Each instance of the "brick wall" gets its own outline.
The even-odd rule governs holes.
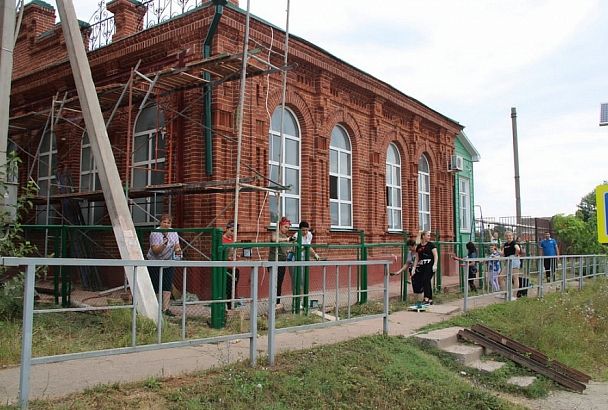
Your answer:
[[[462,129],[457,123],[386,84],[339,60],[308,43],[291,37],[289,63],[298,65],[288,72],[286,104],[298,119],[301,136],[301,216],[313,225],[317,242],[356,243],[360,239],[357,230],[365,230],[367,241],[400,240],[403,236],[387,232],[385,193],[385,166],[387,147],[394,142],[402,157],[403,207],[403,224],[405,231],[418,231],[417,171],[420,155],[427,155],[431,169],[431,211],[432,231],[440,231],[442,240],[453,237],[453,213],[452,176],[447,171],[449,158],[454,149],[455,136]],[[202,89],[195,89],[157,96],[157,101],[168,119],[167,130],[172,141],[171,170],[165,182],[199,183],[235,178],[236,144],[221,136],[236,137],[236,117],[239,89],[239,81],[222,83],[213,90],[213,127],[215,131],[213,159],[214,175],[205,175],[204,159],[205,151],[202,121]],[[201,58],[201,46],[213,14],[213,7],[206,7],[141,32],[131,34],[88,54],[96,86],[126,82],[133,68],[141,59],[140,72],[147,73],[183,65]],[[36,5],[36,13],[23,24],[36,30],[23,30],[18,40],[12,94],[12,115],[49,108],[54,93],[68,91],[74,96],[74,87],[61,36],[48,43],[43,32],[53,28],[50,11]],[[243,163],[267,175],[269,119],[267,109],[271,112],[281,104],[281,79],[279,74],[249,78],[244,114]],[[330,227],[329,202],[329,163],[328,150],[331,132],[336,125],[344,126],[350,136],[353,156],[353,232],[335,232]],[[172,205],[177,227],[205,226],[215,220],[217,226],[234,217],[232,207],[225,209],[233,194],[177,194]],[[260,214],[261,240],[268,240],[268,201],[264,192],[242,193],[239,214],[241,239],[254,239]],[[213,53],[240,52],[244,28],[244,14],[226,7],[213,46]],[[66,161],[76,181],[79,174],[80,130],[66,124],[58,130],[60,155]],[[122,106],[109,131],[121,177],[125,175],[127,139],[129,130],[127,106]],[[251,40],[276,52],[271,59],[275,65],[281,65],[284,41],[282,32],[254,19],[251,23]],[[40,129],[17,137],[34,153],[40,134]],[[242,167],[243,176],[254,175],[248,168]],[[183,111],[188,119],[174,114]],[[32,56],[38,56],[36,63],[32,65]],[[135,120],[136,108],[131,120]]]

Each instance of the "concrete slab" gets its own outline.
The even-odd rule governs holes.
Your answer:
[[[461,327],[451,327],[447,328],[436,330],[423,334],[416,335],[414,338],[422,342],[433,346],[441,349],[458,343],[457,335],[459,331],[464,329]]]
[[[450,305],[444,304],[440,305],[432,305],[427,308],[427,312],[433,313],[444,314],[451,314],[459,312],[461,310],[459,306]]]
[[[524,387],[522,388],[528,387],[533,384],[536,379],[536,377],[532,376],[515,376],[508,379],[507,383],[520,387]]]
[[[456,344],[449,346],[440,349],[446,352],[453,356],[456,360],[463,364],[467,365],[472,362],[480,360],[483,353],[483,347],[475,345]]]
[[[506,365],[507,363],[490,360],[476,360],[466,365],[469,367],[474,368],[483,372],[490,373],[500,369]]]

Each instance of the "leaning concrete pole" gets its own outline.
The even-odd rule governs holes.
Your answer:
[[[8,132],[11,82],[12,76],[13,58],[15,23],[15,0],[2,0],[0,8],[1,45],[0,64],[0,178],[2,182],[6,182],[7,170],[6,164],[7,158]],[[4,192],[0,192],[0,211],[4,203]]]
[[[99,174],[100,182],[118,246],[122,259],[143,260],[143,255],[134,226],[115,161],[99,103],[73,4],[71,0],[58,0],[57,4],[70,61],[90,143]],[[138,311],[155,322],[158,314],[158,305],[146,267],[138,268],[136,284],[136,289],[140,302],[138,306]],[[132,270],[126,268],[126,275],[132,290],[134,281]]]

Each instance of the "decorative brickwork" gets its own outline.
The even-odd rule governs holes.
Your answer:
[[[354,243],[359,241],[359,229],[365,232],[367,241],[398,240],[401,236],[387,231],[385,192],[385,162],[388,145],[393,142],[401,153],[403,226],[406,231],[418,231],[417,167],[420,155],[427,155],[431,170],[431,226],[445,241],[453,238],[453,179],[447,168],[456,135],[462,128],[459,124],[390,86],[293,35],[289,47],[289,64],[297,64],[288,73],[286,104],[298,118],[301,140],[301,217],[311,222],[317,242]],[[212,125],[214,132],[214,151],[206,154],[204,142],[202,92],[200,88],[174,92],[167,90],[156,94],[155,99],[165,115],[167,137],[171,142],[165,183],[199,183],[234,178],[236,161],[236,117],[239,89],[239,82],[224,82],[213,88]],[[201,47],[214,12],[213,5],[202,7],[141,32],[141,10],[130,0],[116,0],[108,6],[115,14],[117,29],[113,43],[88,53],[91,69],[97,86],[126,83],[134,66],[141,60],[139,72],[150,74],[173,67],[182,67],[202,57]],[[34,4],[27,7],[16,49],[12,93],[12,115],[50,109],[52,95],[66,91],[75,96],[73,81],[61,32],[54,27],[54,10]],[[269,116],[281,103],[281,74],[249,78],[244,112],[243,155],[243,176],[253,176],[252,168],[267,176]],[[337,124],[346,128],[352,143],[353,231],[331,231],[329,208],[329,144],[331,131]],[[219,194],[185,194],[174,197],[172,209],[177,227],[201,227],[211,223],[220,226],[233,217],[231,207],[232,193]],[[239,238],[253,240],[258,226],[262,227],[259,240],[268,240],[269,213],[266,192],[242,193]],[[241,52],[245,17],[242,11],[226,6],[213,43],[213,54]],[[128,105],[119,108],[109,131],[120,175],[130,183],[126,166],[127,139],[137,111],[135,102],[129,126]],[[263,49],[259,56],[266,58],[270,47],[272,64],[283,65],[284,33],[257,19],[251,19],[251,43]],[[78,181],[81,130],[66,122],[57,129],[59,156],[69,169],[74,180]],[[41,133],[39,128],[15,137],[34,155]],[[205,175],[205,157],[212,156],[214,175]],[[78,115],[73,115],[74,122],[82,124]]]
[[[133,2],[130,0],[115,0],[107,4],[107,10],[114,14],[116,29],[116,31],[112,38],[112,41],[117,41],[123,38],[136,33],[143,29],[143,19],[146,13],[146,8],[142,6],[140,2]]]

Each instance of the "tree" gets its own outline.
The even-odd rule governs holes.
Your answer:
[[[607,253],[608,247],[599,243],[597,239],[597,216],[595,191],[594,190],[583,197],[577,207],[576,215],[555,215],[552,219],[552,223],[555,234],[560,242],[560,250],[562,254],[598,254]]]
[[[595,221],[585,221],[580,217],[573,215],[554,215],[552,222],[556,236],[559,240],[560,244],[560,250],[562,254],[580,255],[583,254],[597,254],[606,252],[606,247],[600,244],[597,240],[597,233],[595,227]]]
[[[578,210],[576,211],[576,215],[584,221],[588,221],[595,218],[596,214],[596,198],[595,189],[582,198],[580,202],[577,206]],[[603,184],[608,184],[608,181],[604,180]]]

